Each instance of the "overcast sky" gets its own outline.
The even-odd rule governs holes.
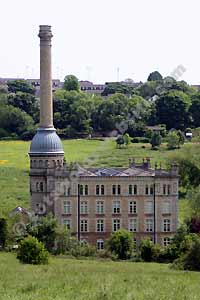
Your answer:
[[[200,0],[194,0],[83,0],[33,0],[5,0],[1,0],[1,16],[0,20],[1,36],[0,59],[0,77],[14,77],[39,78],[39,40],[37,36],[40,24],[52,25],[53,37],[52,45],[53,63],[53,77],[62,79],[66,74],[74,74],[81,80],[90,80],[96,83],[102,83],[106,81],[111,81],[122,80],[126,78],[131,78],[135,81],[145,81],[151,71],[157,70],[164,76],[170,75],[178,65],[182,65],[186,70],[180,79],[182,79],[194,84],[200,84],[200,16]]]

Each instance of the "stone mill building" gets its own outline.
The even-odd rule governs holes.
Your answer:
[[[153,169],[149,158],[139,160],[130,159],[128,167],[118,168],[108,168],[104,167],[94,168],[83,168],[76,164],[68,165],[64,158],[64,153],[61,141],[57,134],[53,124],[51,57],[51,44],[52,34],[50,26],[42,25],[39,32],[40,44],[40,125],[32,141],[30,149],[30,180],[31,208],[37,215],[44,215],[51,212],[57,219],[59,223],[63,224],[70,229],[71,233],[81,240],[96,245],[98,249],[103,249],[105,240],[117,229],[124,228],[132,232],[135,243],[139,242],[142,238],[148,237],[160,244],[167,245],[177,229],[178,215],[178,170],[176,165],[172,166],[170,172],[157,166]]]

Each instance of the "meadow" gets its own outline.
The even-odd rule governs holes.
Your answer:
[[[14,300],[73,300],[125,300],[199,300],[200,290],[200,274],[196,272],[172,271],[168,265],[151,263],[116,262],[108,261],[86,260],[78,260],[66,258],[52,257],[49,265],[40,266],[28,265],[24,265],[18,262],[14,254],[0,252],[0,265],[1,269],[0,276],[0,299],[7,300],[11,299]]]
[[[152,151],[150,144],[131,144],[129,147],[120,149],[116,148],[116,144],[113,139],[97,140],[83,140],[77,139],[75,140],[64,140],[63,143],[64,150],[67,163],[76,161],[83,166],[102,166],[117,167],[128,166],[128,158],[135,156],[141,159],[144,157],[151,157],[152,165],[153,167],[156,161],[159,166],[160,162],[164,168],[166,164],[166,160],[177,151],[188,151],[194,145],[186,144],[179,150],[169,152],[163,144],[158,151]],[[28,154],[30,145],[30,142],[18,141],[0,141],[0,217],[8,214],[11,210],[17,206],[29,207],[29,158]],[[181,200],[179,205],[180,209],[180,221],[184,218],[188,210],[188,202]]]

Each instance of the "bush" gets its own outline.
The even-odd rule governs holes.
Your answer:
[[[176,260],[174,262],[172,266],[175,269],[179,269],[196,271],[200,271],[200,236],[196,234],[191,234],[187,236],[182,244],[182,255]]]
[[[38,264],[48,264],[48,253],[44,246],[42,242],[39,242],[37,238],[29,236],[28,237],[21,241],[21,243],[20,243],[17,255],[17,259],[19,259],[21,263],[33,264],[37,265]]]
[[[5,248],[7,239],[8,239],[8,228],[6,219],[2,218],[0,220],[0,247]]]
[[[160,146],[162,141],[162,138],[159,132],[153,132],[150,142],[152,146],[152,150],[153,149]]]
[[[108,245],[108,249],[117,256],[118,259],[127,259],[131,257],[133,250],[134,246],[133,245],[133,241],[131,233],[130,233],[126,230],[122,229],[112,233],[107,245]]]
[[[154,261],[158,261],[159,256],[160,252],[160,247],[159,245],[155,245],[150,239],[145,239],[143,240],[142,240],[139,247],[140,253],[140,255],[143,261],[148,262]]]

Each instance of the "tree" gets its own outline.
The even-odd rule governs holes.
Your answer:
[[[8,87],[8,91],[12,93],[22,92],[25,93],[34,94],[35,92],[35,88],[29,83],[25,80],[12,80],[14,81],[10,81],[7,83]]]
[[[157,71],[153,71],[155,72],[150,73],[148,77],[147,81],[159,81],[160,80],[161,82],[162,78],[162,75]]]
[[[177,131],[173,131],[169,132],[169,133],[167,137],[167,148],[170,150],[176,149],[179,145],[179,137],[176,132]]]
[[[161,137],[160,133],[155,131],[156,132],[153,132],[150,142],[151,146],[152,144],[152,149],[157,149],[155,148],[160,146],[162,141],[162,137]]]
[[[192,125],[195,127],[200,127],[200,119],[199,115],[200,107],[200,92],[199,92],[197,93],[196,93],[191,97],[192,103],[190,107],[189,112],[191,116],[192,120]]]
[[[64,78],[64,82],[63,86],[64,90],[69,91],[79,91],[79,83],[77,77],[73,75],[68,75]]]
[[[38,265],[39,264],[48,264],[48,253],[44,246],[42,242],[39,242],[37,238],[30,236],[22,240],[20,243],[17,255],[17,259],[18,259],[23,263]]]
[[[142,240],[139,247],[140,253],[141,258],[146,262],[156,261],[159,255],[160,249],[158,245],[154,245],[154,243],[149,239],[145,239],[143,240]]]
[[[33,118],[37,123],[39,120],[39,103],[35,96],[34,95],[22,92],[17,92],[14,94],[9,94],[8,97],[8,105],[11,105],[20,109],[28,114],[33,117]]]
[[[182,129],[186,128],[189,122],[189,108],[191,104],[190,97],[186,94],[181,91],[170,91],[160,96],[156,101],[156,114],[157,122],[161,124],[166,124],[166,126],[168,130],[173,128],[178,129]]]
[[[33,119],[26,113],[17,108],[10,105],[2,105],[0,108],[0,128],[2,128],[6,130],[9,134],[14,134],[17,136],[21,136],[24,132],[33,128],[34,124]]]
[[[131,141],[130,137],[128,133],[127,133],[123,135],[124,144],[128,147],[128,146],[131,142]]]
[[[118,258],[119,259],[127,259],[131,257],[133,249],[133,241],[131,233],[130,234],[127,230],[121,229],[111,234],[111,236],[108,241],[108,247],[111,252],[115,254]]]
[[[57,223],[56,219],[48,215],[49,216],[41,217],[39,218],[36,223],[34,222],[28,224],[26,229],[28,234],[35,237],[44,244],[46,248],[49,252],[53,251],[54,245],[56,239]]]
[[[5,248],[6,242],[8,238],[8,233],[7,222],[5,218],[0,218],[0,248],[3,247],[1,248]]]

